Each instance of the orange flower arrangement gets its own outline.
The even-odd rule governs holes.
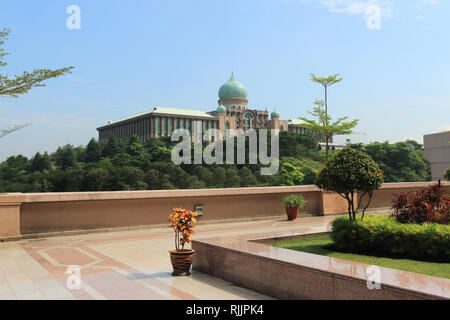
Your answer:
[[[191,236],[194,232],[193,228],[195,228],[194,224],[196,223],[195,215],[196,217],[198,212],[192,212],[188,210],[180,208],[174,208],[169,218],[170,228],[174,229],[175,235],[175,246],[177,252],[183,251],[186,243],[191,243]]]

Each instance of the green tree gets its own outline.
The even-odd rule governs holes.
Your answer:
[[[281,185],[289,186],[300,185],[302,182],[304,178],[304,174],[302,173],[301,168],[290,163],[286,162],[282,163],[280,169],[278,173],[279,180]]]
[[[115,155],[114,155],[111,160],[114,166],[118,167],[127,166],[131,166],[131,162],[132,162],[133,158],[132,156],[126,153],[119,153]]]
[[[195,166],[194,173],[198,178],[199,180],[204,182],[206,186],[210,187],[210,186],[214,185],[214,179],[213,174],[209,168],[204,166]]]
[[[54,70],[46,69],[35,69],[30,72],[24,71],[21,75],[17,75],[11,78],[6,75],[0,73],[0,97],[18,97],[18,96],[26,93],[33,88],[45,86],[44,81],[49,79],[58,77],[70,73],[74,67],[66,67]],[[10,30],[4,27],[0,34],[0,67],[6,66],[8,64],[3,60],[8,54],[3,47],[5,41],[8,37]],[[23,125],[15,125],[13,128],[0,130],[0,137],[1,137],[18,130],[28,125],[27,123]]]
[[[187,180],[188,183],[187,184],[189,189],[202,189],[206,188],[206,184],[202,181],[199,180],[197,176],[193,175],[191,176],[189,176]]]
[[[107,179],[108,173],[105,169],[101,168],[93,168],[88,171],[85,175],[82,184],[82,189],[85,191],[102,191],[104,187],[105,183]]]
[[[336,192],[342,197],[347,200],[348,206],[348,214],[350,219],[356,219],[356,214],[362,205],[364,196],[368,198],[367,202],[362,211],[362,220],[366,209],[370,204],[374,191],[380,188],[383,182],[383,176],[382,171],[376,163],[364,152],[351,148],[347,148],[340,151],[331,158],[320,172],[317,178],[316,183],[317,187],[322,189]]]
[[[331,118],[323,107],[324,107],[324,102],[321,100],[317,100],[313,103],[317,106],[314,107],[312,112],[308,112],[314,117],[318,120],[312,120],[304,118],[300,118],[305,122],[304,126],[308,129],[324,136],[326,141],[326,158],[328,161],[329,147],[329,142],[333,136],[338,135],[348,134],[352,133],[352,129],[357,126],[359,120],[357,119],[347,122],[348,117],[344,117],[340,118],[333,122]]]
[[[65,146],[61,148],[61,147],[58,148],[54,155],[56,164],[62,168],[64,170],[70,167],[74,167],[76,164],[76,154],[74,148],[69,144]]]
[[[41,167],[42,161],[42,157],[40,153],[38,151],[32,159],[31,166],[31,171],[34,172],[38,171],[42,171]]]
[[[130,139],[129,141],[126,149],[127,153],[131,155],[132,156],[137,156],[141,154],[144,150],[144,148],[141,142],[139,137],[137,135],[133,135]]]
[[[228,168],[226,170],[225,187],[230,188],[235,187],[239,187],[241,182],[241,180],[238,174],[238,172],[236,168]]]
[[[244,187],[254,186],[258,184],[258,180],[250,169],[246,167],[244,167],[239,170],[239,175],[241,182],[241,186]]]
[[[111,136],[113,137],[109,138],[106,144],[103,149],[103,157],[108,157],[112,158],[113,157],[117,154],[121,152],[122,152],[122,148],[121,143],[115,136]]]
[[[450,168],[448,169],[447,170],[444,176],[449,182],[450,180]]]
[[[161,185],[160,183],[159,172],[159,171],[155,169],[151,169],[149,170],[148,170],[145,176],[145,181],[149,187],[150,189],[155,190],[159,189]]]
[[[423,149],[423,146],[414,141],[408,140],[403,142],[398,142],[394,144],[387,142],[376,142],[366,145],[361,149],[371,156],[380,166],[384,173],[386,183],[387,182],[402,182],[427,181],[431,180],[431,167],[429,162],[425,157]]]
[[[226,170],[222,167],[217,167],[213,170],[213,174],[214,184],[215,186],[220,188],[225,186],[226,174]]]
[[[325,114],[328,115],[328,87],[343,80],[343,78],[339,78],[339,74],[335,74],[328,77],[317,77],[317,76],[313,74],[309,75],[311,76],[310,80],[317,83],[321,84],[324,88],[324,97],[325,101],[324,102],[325,110]]]
[[[86,155],[85,162],[90,163],[97,162],[100,160],[101,154],[100,144],[93,138],[92,138],[88,144],[86,148]]]

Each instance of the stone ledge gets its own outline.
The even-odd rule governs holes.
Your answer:
[[[421,274],[381,267],[381,290],[368,290],[367,285],[366,264],[264,245],[260,242],[272,239],[293,238],[297,236],[304,237],[306,233],[275,232],[262,234],[234,236],[227,238],[215,238],[200,240],[194,240],[192,246],[196,251],[193,268],[200,271],[280,299],[322,299],[333,300],[337,299],[390,300],[404,300],[415,299],[423,300],[450,299],[450,280]]]

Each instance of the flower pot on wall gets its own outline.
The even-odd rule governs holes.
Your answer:
[[[190,275],[190,269],[193,261],[193,257],[195,250],[189,249],[184,249],[180,251],[172,250],[170,250],[170,255],[172,266],[174,270],[172,274],[172,276],[185,276]]]
[[[299,208],[302,208],[307,201],[305,200],[303,196],[299,195],[288,195],[290,196],[283,197],[282,200],[286,209],[287,216],[289,221],[297,219],[297,217],[299,213]]]
[[[288,220],[291,221],[297,219],[299,212],[299,208],[297,207],[286,207],[286,213],[288,217]]]

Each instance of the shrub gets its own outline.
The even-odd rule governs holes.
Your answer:
[[[379,167],[368,155],[361,151],[351,148],[347,148],[334,155],[326,164],[317,177],[316,184],[319,188],[336,192],[348,201],[348,213],[350,219],[355,219],[357,213],[361,206],[363,197],[367,196],[368,200],[362,211],[364,218],[364,214],[371,201],[374,191],[380,188],[383,182],[383,175],[382,171]],[[358,203],[355,205],[355,196],[360,194]]]
[[[432,222],[444,224],[450,224],[450,197],[443,194],[440,184],[437,184],[432,186],[416,190],[413,194],[412,192],[398,194],[393,202],[394,203],[392,216],[400,223],[413,223],[422,224],[428,222]]]
[[[445,172],[444,176],[448,181],[450,181],[450,168],[448,170],[447,168],[446,174]]]
[[[197,212],[192,212],[188,210],[180,208],[174,208],[169,218],[169,227],[173,229],[175,234],[175,247],[177,252],[183,251],[186,243],[191,243],[191,235],[194,234],[194,230],[196,221],[195,216],[197,216]]]
[[[295,207],[302,208],[306,202],[306,201],[303,196],[299,195],[300,196],[293,195],[289,195],[291,196],[287,196],[282,199],[284,203],[285,207]]]
[[[378,216],[368,215],[365,220],[354,220],[347,217],[342,217],[337,219],[332,222],[332,228],[331,237],[336,248],[341,251],[353,253],[398,258],[404,258],[429,261],[450,262],[450,226],[435,223],[415,224],[402,224],[397,222],[393,217],[387,216]]]

